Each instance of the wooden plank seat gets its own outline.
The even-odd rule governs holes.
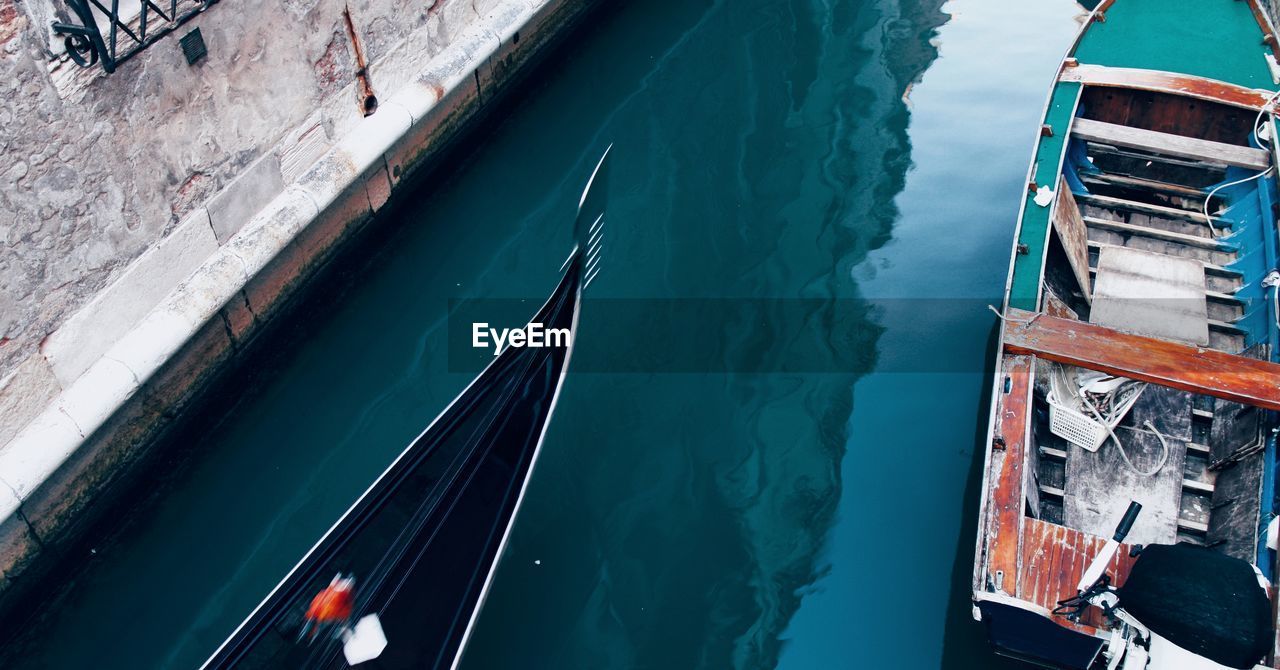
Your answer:
[[[1089,216],[1085,216],[1084,221],[1089,227],[1107,230],[1128,235],[1137,235],[1194,247],[1217,251],[1233,252],[1237,249],[1231,244],[1217,238],[1203,237],[1156,228]]]
[[[1063,68],[1060,75],[1060,82],[1078,82],[1088,85],[1127,88],[1165,93],[1212,101],[1243,108],[1257,110],[1266,105],[1271,95],[1269,91],[1253,89],[1217,80],[1174,72],[1133,68],[1113,67],[1084,63]]]
[[[1010,308],[1006,314],[1004,348],[1010,353],[1034,356],[1183,390],[1210,395],[1232,401],[1280,411],[1280,365],[1246,357],[1120,332],[1099,325]]]
[[[1207,223],[1202,212],[1140,202],[1115,197],[1091,194],[1075,194],[1076,200],[1082,203],[1109,209],[1127,211],[1202,224]],[[1220,230],[1231,226],[1232,222],[1217,216],[1210,216],[1214,226]]]
[[[1207,193],[1203,190],[1181,185],[1126,175],[1104,172],[1080,172],[1079,177],[1086,185],[1097,185],[1148,191],[1182,198],[1203,200]]]
[[[1269,156],[1264,150],[1137,128],[1077,117],[1073,122],[1071,131],[1074,136],[1089,141],[1180,158],[1191,159],[1261,171],[1270,166]]]

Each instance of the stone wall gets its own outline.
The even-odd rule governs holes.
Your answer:
[[[250,349],[258,333],[385,203],[410,174],[430,164],[595,3],[590,0],[438,0],[430,5],[384,0],[349,5],[355,34],[367,58],[378,110],[366,117],[341,3],[292,0],[267,7],[223,0],[181,29],[201,28],[209,45],[208,59],[188,67],[174,39],[157,43],[110,75],[79,68],[51,50],[47,33],[36,28],[40,0],[0,14],[9,95],[0,100],[0,146],[19,173],[0,190],[0,234],[6,238],[0,269],[5,314],[0,407],[0,615],[47,572],[106,507],[101,503],[145,463],[150,447]]]
[[[1259,0],[1259,4],[1264,10],[1268,16],[1273,26],[1280,25],[1280,1],[1276,0]]]
[[[498,1],[445,0],[429,3],[400,0],[293,0],[265,3],[224,0],[105,76],[100,67],[84,70],[53,50],[48,11],[62,6],[57,0],[25,0],[0,4],[0,292],[0,380],[22,367],[39,368],[42,343],[104,287],[121,276],[130,263],[206,202],[214,234],[222,243],[246,217],[282,188],[290,170],[305,166],[364,115],[354,86],[356,67],[343,16],[345,5],[371,67],[373,92],[388,93],[404,83],[414,63],[389,63],[385,57],[410,34],[420,35],[417,57],[428,58],[444,49],[457,34]],[[177,37],[198,26],[208,46],[208,56],[194,66],[186,65]],[[53,377],[64,386],[79,366],[55,367]],[[243,176],[246,188],[220,199],[213,196]],[[275,152],[273,146],[290,136],[296,139]],[[0,445],[13,428],[0,429]]]

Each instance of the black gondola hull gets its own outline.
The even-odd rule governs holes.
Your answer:
[[[582,288],[583,256],[575,251],[555,292],[530,322],[571,332],[564,345],[504,350],[398,458],[203,667],[212,670],[230,668],[349,668],[342,651],[341,627],[306,630],[304,614],[311,599],[338,574],[355,576],[355,610],[350,622],[377,613],[389,644],[379,657],[358,666],[372,670],[449,668],[455,663],[488,585],[550,419],[570,355]]]

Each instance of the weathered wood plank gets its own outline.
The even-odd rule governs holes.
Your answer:
[[[1215,490],[1212,496],[1212,509],[1207,526],[1204,530],[1207,542],[1220,547],[1220,551],[1231,556],[1252,562],[1256,560],[1264,458],[1262,453],[1255,453],[1242,461],[1217,473]]]
[[[1205,534],[1208,532],[1209,528],[1207,524],[1187,519],[1178,519],[1178,527],[1180,531],[1192,533]]]
[[[1206,541],[1219,547],[1223,553],[1249,561],[1255,560],[1260,518],[1263,469],[1263,445],[1262,412],[1255,406],[1217,400],[1213,405],[1209,437],[1210,461],[1217,462],[1234,456],[1240,460],[1217,471],[1212,501],[1213,507],[1206,529]],[[1256,344],[1244,355],[1251,359],[1262,357],[1264,349]]]
[[[1072,134],[1084,140],[1152,152],[1175,157],[1201,160],[1262,171],[1270,165],[1269,155],[1264,150],[1204,140],[1080,118],[1076,118],[1072,125]]]
[[[1043,305],[1044,311],[1055,316],[1074,319],[1078,319],[1079,315],[1064,301],[1058,297],[1051,287],[1045,285],[1043,297]],[[1087,246],[1086,248],[1086,263],[1087,261]]]
[[[1059,81],[1078,82],[1088,85],[1129,88],[1175,94],[1256,110],[1264,106],[1269,98],[1270,92],[1252,89],[1222,81],[1178,73],[1143,69],[1111,67],[1091,64],[1081,64],[1074,67],[1063,68]]]
[[[1092,173],[1083,172],[1078,176],[1085,184],[1110,186],[1150,191],[1183,198],[1203,200],[1206,195],[1206,191],[1186,186],[1115,173],[1103,172]]]
[[[1024,468],[1028,467],[1028,426],[1033,379],[1033,358],[1029,356],[1004,356],[1002,377],[1006,380],[997,399],[996,415],[997,427],[997,447],[993,449],[988,477],[991,484],[987,528],[987,578],[994,583],[998,582],[997,573],[1003,574],[1003,590],[1011,594],[1016,593],[1020,552],[1021,525],[1024,519]]]
[[[1202,248],[1142,235],[1123,233],[1098,227],[1090,226],[1088,232],[1090,241],[1155,253],[1177,258],[1189,258],[1207,264],[1214,264],[1220,266],[1228,266],[1238,259],[1236,252]],[[1230,285],[1231,277],[1224,278],[1206,268],[1206,274],[1215,276],[1215,279],[1226,279],[1226,284],[1216,280],[1211,284],[1207,282],[1206,288],[1230,291],[1238,287]],[[1095,245],[1091,244],[1091,261],[1094,254],[1092,250]]]
[[[1085,217],[1085,221],[1089,227],[1112,231],[1124,234],[1137,235],[1185,245],[1218,251],[1230,252],[1235,250],[1232,246],[1216,239],[1196,236],[1106,219],[1091,217]]]
[[[1234,295],[1216,291],[1206,290],[1205,292],[1207,300],[1235,306],[1242,306],[1246,303],[1244,300]]]
[[[1088,155],[1095,158],[1105,156],[1127,159],[1134,161],[1133,167],[1141,164],[1147,171],[1131,172],[1124,173],[1150,177],[1151,168],[1155,165],[1143,165],[1157,162],[1171,167],[1186,168],[1197,174],[1207,174],[1211,172],[1219,172],[1224,176],[1228,166],[1224,164],[1208,162],[1202,159],[1184,158],[1179,158],[1168,155],[1157,155],[1135,149],[1131,149],[1103,142],[1092,142],[1088,149]],[[1187,174],[1187,170],[1179,170],[1173,174]],[[1160,169],[1159,174],[1169,174]]]
[[[1100,326],[1011,308],[1006,315],[1005,349],[1008,353],[1034,356],[1193,392],[1200,393],[1280,411],[1280,365],[1258,360],[1136,335],[1126,334]]]
[[[1204,268],[1200,262],[1192,259],[1174,258],[1134,249],[1109,247],[1101,250],[1097,265],[1097,278],[1094,284],[1095,302],[1088,321],[1104,326],[1142,335],[1206,346],[1209,342]]]
[[[1163,467],[1152,476],[1143,476],[1126,467],[1119,450],[1109,441],[1094,453],[1071,444],[1067,462],[1066,490],[1068,494],[1064,502],[1064,520],[1066,525],[1094,535],[1109,536],[1130,500],[1142,503],[1143,509],[1126,540],[1134,544],[1173,543],[1176,537],[1183,478],[1183,463],[1186,452],[1183,442],[1168,436],[1169,456]],[[1115,430],[1129,457],[1137,468],[1149,469],[1158,463],[1163,449],[1158,438],[1146,430],[1127,430],[1121,427]]]
[[[1092,302],[1087,241],[1087,230],[1079,208],[1064,177],[1059,177],[1057,198],[1052,217],[1053,228],[1065,252],[1081,293],[1087,302]]]
[[[1208,327],[1212,330],[1232,335],[1236,335],[1243,336],[1248,334],[1248,331],[1232,323],[1216,319],[1209,319],[1207,322]]]
[[[1025,523],[1022,553],[1023,571],[1020,576],[1019,597],[1051,610],[1062,600],[1076,595],[1076,586],[1084,571],[1105,544],[1105,539],[1078,530],[1036,519],[1027,519]],[[1106,570],[1113,578],[1113,583],[1123,585],[1136,559],[1129,556],[1130,545],[1122,544]],[[1086,632],[1105,626],[1105,618],[1099,608],[1089,608],[1079,624],[1062,617],[1052,619],[1061,625]]]
[[[1141,428],[1148,420],[1164,436],[1186,442],[1193,440],[1193,422],[1191,412],[1194,401],[1194,394],[1171,388],[1160,386],[1149,386],[1143,392],[1121,423],[1121,427],[1134,427]]]
[[[1224,459],[1241,450],[1261,449],[1262,443],[1262,413],[1255,407],[1234,402],[1217,401],[1211,416],[1210,439],[1211,458],[1215,461]]]
[[[1065,461],[1067,457],[1067,454],[1065,450],[1041,445],[1038,447],[1041,454],[1046,457],[1060,461]]]
[[[1230,229],[1229,226],[1216,225],[1211,229],[1202,218],[1198,221],[1143,213],[1136,211],[1125,211],[1120,208],[1109,208],[1081,202],[1081,210],[1084,215],[1104,219],[1119,221],[1135,225],[1205,238],[1216,237],[1220,233]]]
[[[1214,484],[1184,478],[1182,486],[1184,490],[1200,494],[1212,495],[1214,491]]]
[[[1160,217],[1177,219],[1205,225],[1205,218],[1202,212],[1146,203],[1108,196],[1089,194],[1081,194],[1076,196],[1080,202],[1110,209],[1115,209],[1141,213]],[[1219,230],[1230,226],[1230,222],[1216,216],[1210,216],[1214,224]]]

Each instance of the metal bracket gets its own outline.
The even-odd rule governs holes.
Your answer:
[[[63,0],[70,12],[72,22],[54,22],[51,27],[54,34],[63,37],[68,55],[77,65],[86,68],[101,64],[105,72],[112,73],[119,65],[203,11],[219,0],[169,0],[167,12],[152,0],[141,0],[135,16],[122,16],[118,2],[112,1],[109,8],[100,0]],[[104,35],[100,23],[110,27]],[[157,17],[162,21],[157,25],[153,20]]]

